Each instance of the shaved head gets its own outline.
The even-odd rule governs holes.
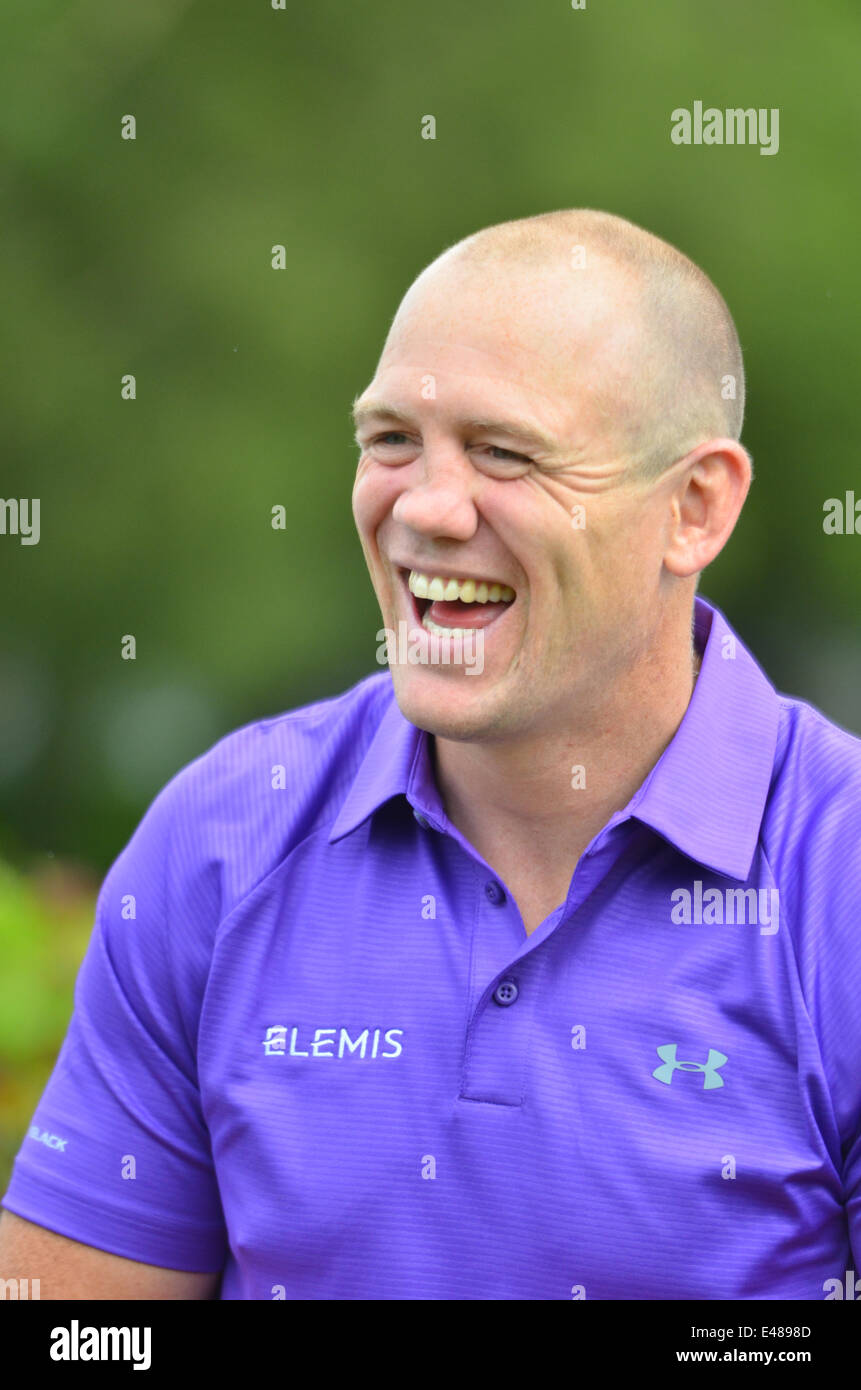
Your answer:
[[[591,293],[601,307],[588,351],[595,366],[588,388],[592,407],[616,439],[632,471],[654,478],[704,440],[717,437],[740,438],[744,406],[744,371],[738,334],[723,297],[702,270],[673,246],[623,218],[587,208],[551,212],[498,224],[478,231],[448,248],[421,273],[401,306],[406,309],[413,294],[430,289],[440,276],[502,279],[509,274],[514,286],[530,276],[561,283],[559,305],[574,308]]]

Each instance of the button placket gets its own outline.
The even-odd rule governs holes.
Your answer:
[[[535,983],[541,976],[540,947],[523,960],[518,955],[521,928],[515,903],[499,880],[482,876],[477,881],[478,898],[475,945],[471,985],[473,1004],[465,1039],[464,1064],[460,1100],[515,1107],[523,1103],[536,1001]]]

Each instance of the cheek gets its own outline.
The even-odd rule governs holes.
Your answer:
[[[579,624],[595,622],[601,628],[609,615],[638,608],[641,603],[650,603],[649,589],[650,569],[647,553],[638,536],[627,527],[602,518],[599,525],[592,517],[584,530],[573,532],[567,555],[567,564],[563,582],[566,596]]]
[[[352,493],[352,508],[357,527],[363,534],[369,534],[374,530],[388,509],[387,489],[379,471],[363,459],[358,467]]]

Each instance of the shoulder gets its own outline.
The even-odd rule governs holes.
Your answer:
[[[861,739],[834,723],[808,703],[780,695],[780,719],[773,776],[762,824],[762,844],[780,889],[783,906],[809,942],[826,930],[833,946],[841,941],[861,956],[861,933],[856,926],[856,906],[861,887]]]
[[[112,866],[108,879],[124,879],[133,864],[140,870],[160,862],[164,895],[179,903],[188,897],[205,908],[208,921],[222,919],[300,840],[331,823],[388,706],[394,697],[390,674],[386,671],[367,677],[345,692],[235,729],[178,772],[153,799],[132,839]]]
[[[766,820],[775,839],[786,839],[794,848],[813,837],[816,842],[838,844],[861,826],[861,738],[834,723],[807,702],[780,695],[780,716],[773,777],[766,812]]]

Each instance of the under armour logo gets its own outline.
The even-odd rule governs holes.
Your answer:
[[[703,1089],[712,1089],[722,1087],[724,1082],[718,1071],[728,1060],[727,1056],[714,1049],[709,1049],[707,1061],[703,1063],[677,1060],[677,1052],[678,1044],[667,1044],[655,1048],[663,1064],[654,1070],[652,1074],[654,1078],[669,1085],[676,1070],[697,1071],[704,1073]]]

